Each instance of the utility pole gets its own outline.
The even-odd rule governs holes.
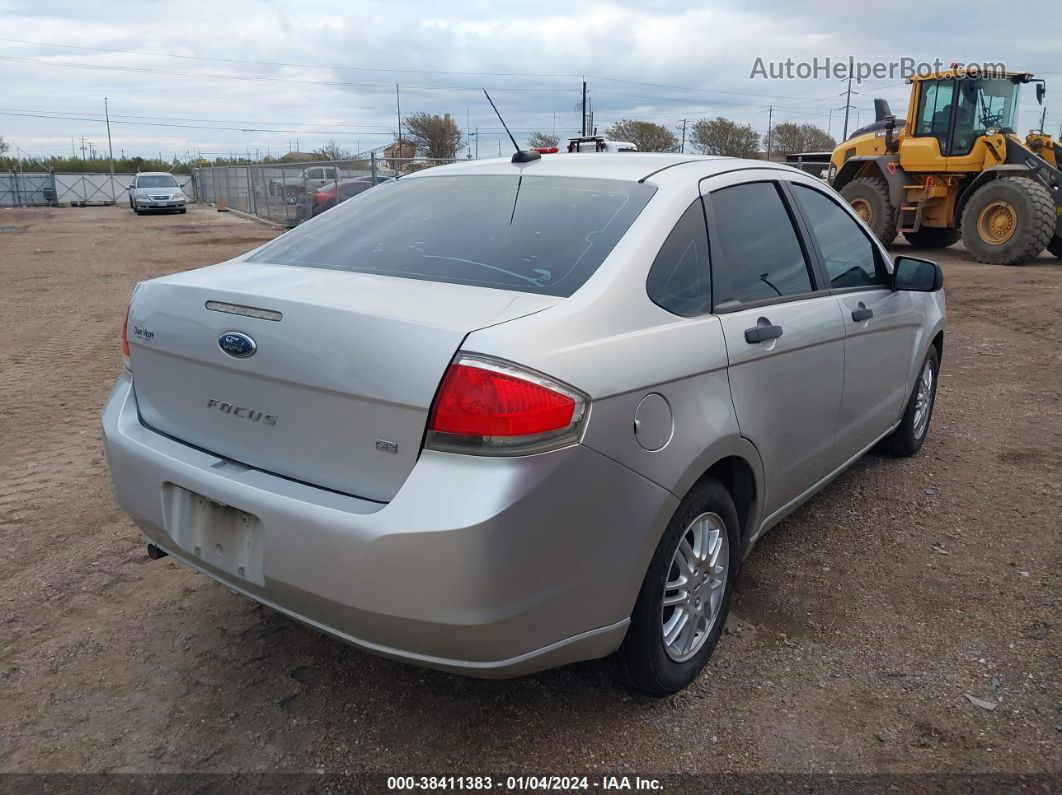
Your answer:
[[[84,136],[80,138],[81,144],[80,148],[81,152],[81,158],[83,162],[85,160],[86,142]]]
[[[398,124],[399,157],[401,158],[403,152],[403,148],[401,144],[402,138],[402,119],[400,105],[399,83],[396,83],[396,105]]]
[[[686,131],[687,119],[685,118],[681,120],[682,122],[682,131],[680,153],[684,153],[685,149]]]
[[[114,174],[113,151],[110,127],[109,122],[109,115],[108,98],[105,97],[105,117],[107,130],[109,158],[110,182],[112,197],[112,201],[116,201],[116,193],[114,187]]]
[[[829,113],[827,134],[832,136],[832,115],[833,109],[830,109]]]
[[[586,104],[587,100],[587,84],[584,78],[582,82],[582,90],[581,113],[582,118],[581,123],[581,136],[586,136],[587,132]]]
[[[851,70],[850,68],[846,94],[845,117],[842,140],[847,140],[848,135],[849,113],[851,107],[852,77]]]
[[[480,138],[479,130],[477,126],[475,135],[476,139],[475,156],[477,160],[479,159],[478,154],[478,150],[479,152],[478,146]]]
[[[769,108],[769,116],[767,136],[766,158],[769,162],[771,157],[772,141],[773,104]]]

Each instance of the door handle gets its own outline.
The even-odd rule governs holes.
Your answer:
[[[777,338],[782,336],[783,332],[782,326],[772,325],[761,326],[759,325],[745,330],[744,335],[747,343],[754,344]]]
[[[865,307],[861,307],[852,311],[852,317],[853,321],[860,322],[868,320],[873,316],[873,309]]]

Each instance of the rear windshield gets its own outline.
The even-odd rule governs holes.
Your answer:
[[[172,176],[164,175],[155,175],[151,176],[141,176],[137,178],[137,188],[156,188],[177,187],[176,181]]]
[[[247,261],[316,267],[499,288],[566,297],[575,292],[601,264],[656,190],[651,185],[612,180],[513,175],[509,176],[441,176],[404,179],[374,187],[315,220],[296,228],[249,257]]]

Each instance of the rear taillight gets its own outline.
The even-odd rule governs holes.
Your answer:
[[[121,346],[123,365],[127,370],[131,370],[130,349],[128,339],[128,327],[129,311],[128,309],[123,323],[121,333]]]
[[[555,449],[578,441],[589,403],[588,397],[576,389],[510,363],[476,355],[460,355],[450,366],[444,376],[431,410],[425,447],[433,449],[484,455],[521,455]]]

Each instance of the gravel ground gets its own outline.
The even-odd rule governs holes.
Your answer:
[[[1024,269],[986,266],[969,261],[960,249],[929,253],[945,266],[950,319],[936,413],[924,451],[907,461],[870,455],[761,541],[745,564],[726,632],[707,670],[687,691],[662,701],[645,698],[613,683],[594,662],[509,681],[476,681],[377,659],[308,630],[169,560],[148,562],[140,535],[111,497],[97,419],[120,364],[118,334],[130,289],[140,279],[228,259],[279,232],[201,207],[185,215],[137,218],[124,207],[45,210],[0,210],[0,266],[0,772],[137,771],[521,772],[737,772],[1046,773],[1062,771],[1062,698],[1060,654],[1062,471],[1062,263],[1048,255]],[[996,704],[991,712],[969,702],[968,695]]]

